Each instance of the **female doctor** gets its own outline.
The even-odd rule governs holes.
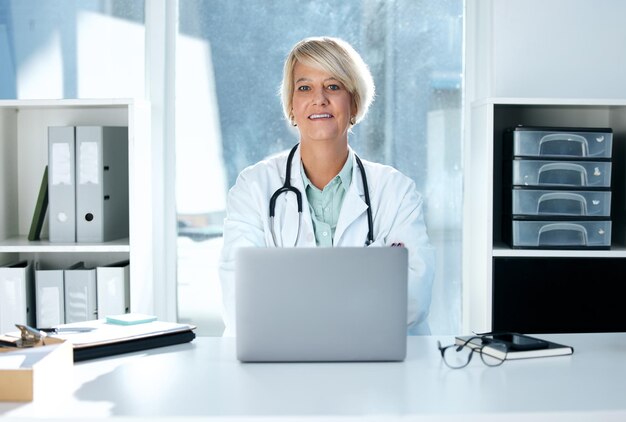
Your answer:
[[[358,53],[341,39],[322,37],[304,39],[294,46],[284,64],[281,96],[285,116],[300,133],[299,143],[290,151],[273,156],[243,170],[229,192],[224,227],[224,244],[220,260],[220,275],[224,305],[225,337],[235,334],[234,256],[237,248],[251,246],[265,247],[366,246],[405,246],[409,253],[409,279],[408,334],[430,334],[427,319],[431,298],[434,258],[434,252],[430,245],[424,221],[423,201],[412,180],[391,167],[359,159],[348,143],[349,130],[363,119],[374,97],[374,83],[368,68]],[[299,209],[294,187],[301,196],[301,213]]]

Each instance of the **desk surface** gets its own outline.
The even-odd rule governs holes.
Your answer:
[[[38,398],[32,403],[0,403],[0,415],[5,418],[76,417],[83,419],[107,416],[162,418],[188,416],[215,420],[225,416],[238,416],[237,421],[262,417],[315,420],[350,420],[368,416],[375,420],[384,419],[458,421],[459,415],[465,414],[464,420],[525,420],[529,414],[545,416],[552,420],[584,420],[589,418],[607,420],[626,420],[626,333],[603,334],[545,335],[541,337],[573,346],[576,354],[570,356],[508,361],[496,368],[486,367],[476,358],[465,369],[451,370],[443,364],[436,346],[437,340],[450,345],[452,337],[409,337],[407,361],[398,363],[286,363],[242,364],[236,360],[234,339],[218,338],[197,338],[192,343],[74,364],[74,390],[61,399]]]

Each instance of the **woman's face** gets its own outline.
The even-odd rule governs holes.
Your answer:
[[[294,90],[292,100],[292,114],[300,133],[302,141],[346,141],[350,124],[350,118],[357,111],[352,109],[352,97],[343,84],[326,71],[304,65],[298,62],[294,66],[293,74],[294,82]]]

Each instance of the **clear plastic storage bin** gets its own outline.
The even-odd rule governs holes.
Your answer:
[[[544,158],[555,157],[590,158],[603,158],[610,159],[612,155],[612,130],[608,128],[586,130],[582,129],[562,130],[551,130],[547,128],[520,127],[507,132],[506,136],[507,142],[511,144],[506,147],[511,149],[512,156],[519,157],[539,157]]]
[[[511,213],[516,215],[535,216],[569,216],[592,217],[610,217],[611,207],[611,191],[566,191],[544,190],[513,189],[511,201]]]
[[[583,188],[587,187],[600,188],[609,188],[611,185],[611,162],[603,162],[581,161],[576,162],[568,161],[524,160],[512,160],[512,184],[518,186],[562,186]]]
[[[611,243],[611,221],[606,220],[598,221],[534,221],[512,220],[512,247],[541,248],[578,248],[582,249],[589,248],[601,248],[606,249],[610,247]]]

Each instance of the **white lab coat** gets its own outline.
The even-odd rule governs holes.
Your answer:
[[[430,334],[427,318],[429,311],[434,270],[434,250],[430,245],[424,221],[422,196],[417,192],[413,181],[392,167],[362,160],[366,172],[373,218],[374,243],[370,247],[387,246],[401,241],[409,250],[409,279],[408,334]],[[269,203],[271,195],[284,184],[288,150],[262,161],[243,170],[228,195],[227,214],[224,223],[224,242],[219,267],[224,308],[225,336],[233,336],[235,332],[235,296],[234,263],[236,248],[249,246],[274,247],[270,230]],[[364,246],[368,231],[366,206],[360,169],[356,162],[354,153],[351,148],[348,159],[353,160],[352,181],[345,195],[338,221],[333,242],[334,246]],[[298,226],[297,202],[293,193],[281,194],[276,201],[274,228],[279,246],[293,246]],[[294,155],[291,173],[291,184],[302,192],[303,209],[297,247],[316,247],[316,242],[311,217],[300,169],[300,148]]]

